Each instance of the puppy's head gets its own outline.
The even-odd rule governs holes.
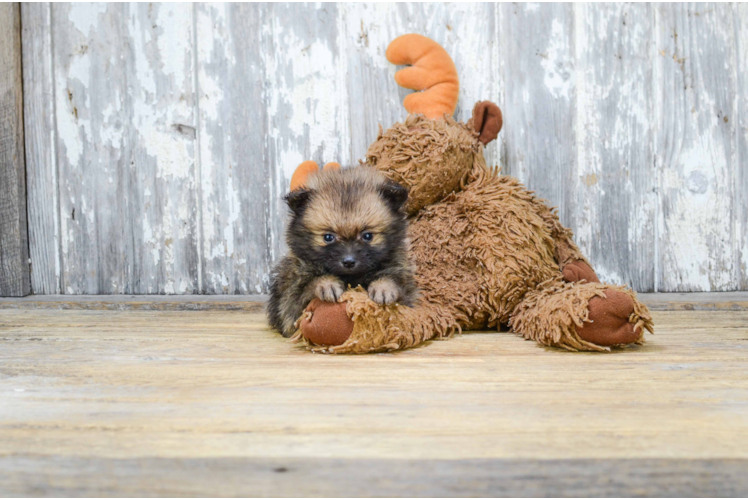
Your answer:
[[[408,196],[407,190],[398,184],[385,178],[374,169],[362,166],[348,169],[321,171],[310,176],[305,186],[289,193],[286,200],[292,212],[288,235],[288,245],[298,258],[321,265],[327,273],[343,277],[357,277],[378,270],[398,252],[405,248],[406,226],[403,208]]]

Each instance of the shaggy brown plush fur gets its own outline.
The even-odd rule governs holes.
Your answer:
[[[462,329],[498,328],[507,324],[516,332],[541,344],[573,350],[604,351],[617,344],[606,341],[607,329],[631,333],[612,337],[626,339],[625,343],[642,342],[644,329],[652,331],[651,317],[632,291],[623,287],[590,282],[594,272],[572,240],[572,232],[562,226],[554,210],[513,178],[486,167],[478,131],[474,129],[472,118],[466,125],[450,119],[428,120],[421,116],[409,116],[406,121],[382,132],[367,153],[367,163],[377,168],[386,176],[409,188],[408,213],[413,215],[409,230],[412,257],[417,264],[416,279],[421,292],[421,301],[413,309],[394,305],[381,308],[368,299],[363,291],[349,291],[341,298],[354,329],[346,342],[336,346],[311,346],[313,350],[335,353],[362,353],[407,348],[433,338],[445,338]],[[598,321],[596,328],[584,330],[593,321]],[[294,338],[304,340],[300,330]],[[591,300],[597,301],[592,315]]]
[[[528,293],[513,313],[509,325],[516,332],[543,345],[560,347],[574,351],[602,351],[609,350],[609,345],[598,345],[581,338],[577,329],[590,322],[589,301],[595,297],[606,298],[606,292],[617,291],[628,295],[634,303],[634,311],[627,320],[634,325],[633,330],[638,334],[631,342],[642,343],[645,329],[652,331],[651,318],[645,306],[636,300],[634,292],[624,287],[595,283],[568,283],[556,277],[539,285]]]
[[[353,323],[353,331],[344,343],[332,346],[316,345],[303,336],[301,328],[291,340],[306,343],[313,352],[359,354],[398,350],[412,347],[434,338],[445,339],[461,329],[447,309],[432,303],[422,302],[418,307],[412,308],[400,305],[379,306],[369,300],[365,291],[361,287],[347,292],[341,297],[341,301],[346,304],[346,311]],[[314,319],[309,312],[300,319],[300,324]]]
[[[409,189],[409,199],[406,205],[406,211],[411,215],[416,213],[422,208],[441,199],[447,194],[457,189],[478,150],[479,145],[475,138],[475,133],[464,124],[456,122],[450,116],[437,120],[430,120],[421,115],[409,115],[403,123],[397,123],[384,132],[381,128],[376,142],[371,145],[366,155],[367,163],[374,166],[391,179]]]

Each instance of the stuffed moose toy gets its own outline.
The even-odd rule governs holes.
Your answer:
[[[411,34],[397,38],[387,47],[386,58],[395,65],[411,65],[394,75],[399,86],[421,91],[408,95],[403,103],[410,116],[382,132],[367,151],[365,163],[410,190],[406,208],[409,224],[410,249],[421,297],[414,307],[375,304],[361,288],[347,290],[336,304],[313,299],[298,322],[294,340],[305,343],[312,351],[330,353],[367,353],[406,349],[433,339],[445,339],[460,331],[507,328],[543,345],[578,351],[608,351],[612,347],[643,342],[644,330],[654,331],[649,311],[629,288],[602,283],[573,241],[571,231],[562,226],[555,211],[515,179],[486,166],[482,148],[496,138],[502,126],[502,114],[498,106],[488,101],[478,102],[466,124],[451,118],[457,103],[459,83],[454,62],[439,44],[421,35]],[[317,165],[306,161],[293,176],[292,190],[302,185],[307,175],[314,175]]]

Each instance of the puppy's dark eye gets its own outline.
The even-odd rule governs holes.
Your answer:
[[[363,233],[362,233],[361,237],[364,242],[368,242],[372,241],[373,237],[373,233],[369,232],[365,232]]]
[[[323,236],[323,240],[327,243],[331,243],[335,241],[335,235],[331,233],[325,233]]]

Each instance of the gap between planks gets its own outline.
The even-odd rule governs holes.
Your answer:
[[[21,298],[0,298],[0,309],[123,310],[154,310],[173,311],[206,310],[227,311],[236,310],[250,312],[262,312],[268,299],[268,295],[33,295]],[[641,293],[637,295],[652,311],[748,311],[748,292],[710,292],[692,293]]]

